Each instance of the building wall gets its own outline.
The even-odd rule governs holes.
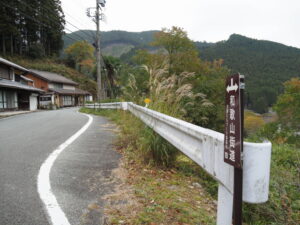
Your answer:
[[[35,76],[31,74],[26,74],[25,76],[30,79],[34,81],[34,87],[39,88],[43,90],[48,91],[49,88],[48,83],[48,82]]]
[[[71,90],[75,90],[75,86],[71,85],[63,84],[63,89]]]
[[[56,89],[62,89],[71,90],[75,90],[75,86],[65,84],[61,83],[49,83],[49,88]]]

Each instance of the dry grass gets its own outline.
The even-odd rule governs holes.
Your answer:
[[[162,170],[158,168],[143,164],[132,158],[125,152],[120,168],[116,169],[113,173],[119,184],[116,188],[114,193],[105,197],[106,206],[104,211],[105,217],[105,224],[110,225],[118,224],[135,225],[142,224],[159,225],[170,224],[174,225],[193,224],[215,224],[216,206],[216,202],[204,189],[195,177],[186,176],[175,169]]]
[[[113,194],[105,196],[106,205],[104,210],[105,218],[105,224],[110,225],[118,224],[135,225],[143,224],[156,225],[162,225],[167,224],[171,225],[198,224],[215,224],[216,206],[216,200],[207,191],[200,177],[191,174],[199,174],[197,170],[191,169],[193,163],[182,155],[178,158],[176,167],[170,168],[160,167],[154,164],[145,161],[141,153],[139,142],[136,139],[141,135],[141,131],[136,129],[136,120],[130,115],[123,112],[116,113],[110,112],[113,114],[119,114],[119,117],[112,116],[120,126],[120,136],[117,145],[117,150],[123,154],[122,161],[119,168],[112,173],[117,184]]]

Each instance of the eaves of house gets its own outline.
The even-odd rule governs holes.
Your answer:
[[[66,95],[92,95],[89,92],[82,90],[78,88],[75,88],[75,90],[64,89],[56,88],[49,88],[49,92],[50,91],[63,95],[65,94]]]
[[[39,78],[49,82],[50,83],[58,83],[71,85],[78,86],[78,83],[75,82],[61,75],[54,73],[45,71],[41,71],[32,69],[28,72],[31,73],[35,76],[39,77]]]
[[[4,64],[5,65],[19,70],[24,72],[28,72],[29,70],[21,66],[11,62],[1,57],[0,58],[0,64]]]
[[[0,78],[0,87],[10,88],[24,90],[35,92],[43,93],[46,92],[42,90],[38,88],[37,88],[27,85],[17,82],[9,80],[3,79]]]

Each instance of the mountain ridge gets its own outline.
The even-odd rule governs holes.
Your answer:
[[[211,61],[217,59],[224,59],[224,65],[231,69],[232,74],[239,72],[245,75],[246,84],[248,88],[246,88],[246,103],[248,108],[253,109],[259,112],[264,112],[275,103],[278,95],[283,92],[283,87],[282,83],[294,77],[300,77],[300,49],[271,41],[263,40],[257,40],[240,35],[232,34],[227,41],[218,42],[215,44],[208,47],[198,47],[201,59]]]
[[[291,78],[300,76],[300,49],[298,48],[267,40],[261,40],[250,38],[237,34],[232,34],[228,40],[220,41],[215,43],[194,41],[199,53],[201,60],[211,61],[219,59],[223,59],[223,65],[227,66],[233,73],[239,72],[245,75],[246,81],[246,107],[261,113],[266,112],[276,101],[277,96],[283,92],[283,83]],[[118,57],[125,62],[131,62],[130,60],[137,49],[148,49],[150,52],[153,47],[150,44],[156,31],[135,32],[119,31],[101,32],[101,47],[103,55],[110,55]],[[91,38],[88,42],[94,43]]]

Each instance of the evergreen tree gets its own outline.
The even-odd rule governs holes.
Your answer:
[[[6,56],[6,53],[24,55],[22,54],[31,55],[30,50],[34,49],[42,52],[36,55],[42,55],[45,53],[48,55],[58,54],[63,45],[62,36],[65,22],[60,0],[1,0],[0,5],[0,40],[1,44],[0,53]]]

